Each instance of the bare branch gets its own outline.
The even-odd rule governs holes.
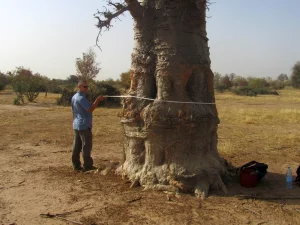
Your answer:
[[[98,21],[97,25],[95,26],[99,28],[99,32],[96,39],[96,46],[101,50],[100,46],[98,45],[99,37],[100,36],[103,29],[108,30],[112,27],[112,24],[111,23],[113,19],[119,19],[118,16],[122,15],[124,12],[128,10],[128,8],[126,4],[124,3],[115,3],[110,0],[108,1],[107,2],[107,6],[111,6],[114,8],[112,9],[107,8],[104,6],[103,8],[105,9],[102,11],[97,10],[97,13],[94,14],[94,19],[95,17]]]
[[[108,1],[108,5],[111,5],[115,7],[117,11],[118,10],[119,10],[123,8],[125,6],[123,4],[119,3],[114,3],[110,1]]]
[[[211,5],[217,3],[215,2],[206,1],[206,9],[209,11],[210,8],[209,8]]]
[[[112,25],[111,26],[111,21],[115,18],[116,18],[122,14],[126,11],[128,10],[127,6],[123,5],[123,7],[116,11],[111,11],[109,10],[105,7],[104,6],[105,10],[104,12],[100,12],[98,9],[98,12],[94,14],[94,16],[97,20],[98,18],[98,24],[96,26],[100,29],[106,28],[109,29]]]

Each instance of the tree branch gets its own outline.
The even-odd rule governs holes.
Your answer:
[[[128,9],[133,17],[138,17],[142,16],[142,12],[143,8],[138,1],[139,0],[125,0],[126,4],[128,5]]]
[[[206,8],[208,12],[210,9],[209,7],[213,4],[217,3],[215,2],[211,2],[208,0],[206,2]]]
[[[104,10],[102,11],[97,10],[97,13],[94,14],[94,19],[95,17],[98,21],[97,25],[95,26],[99,28],[99,32],[96,39],[96,47],[97,45],[100,49],[101,50],[100,46],[98,44],[99,36],[100,36],[103,29],[103,28],[107,28],[105,29],[108,30],[112,27],[111,23],[113,19],[119,19],[118,16],[122,15],[124,12],[128,10],[128,9],[127,5],[123,2],[124,3],[116,3],[110,0],[108,1],[107,2],[107,6],[113,7],[111,8],[113,9],[109,9],[104,6]]]

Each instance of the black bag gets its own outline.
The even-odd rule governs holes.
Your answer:
[[[241,171],[244,169],[251,169],[255,170],[256,176],[257,174],[257,179],[258,181],[262,179],[266,174],[267,173],[268,165],[264,163],[260,163],[255,161],[252,161],[247,163],[241,167],[237,169],[236,173],[239,174],[240,174],[240,170]]]
[[[297,176],[294,182],[299,182],[299,188],[300,186],[300,166],[299,166],[296,172],[297,174]]]

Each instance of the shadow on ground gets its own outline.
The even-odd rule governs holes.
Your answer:
[[[290,189],[286,188],[285,178],[285,174],[281,174],[268,172],[263,179],[259,181],[256,187],[250,188],[244,187],[240,185],[240,181],[239,176],[234,177],[232,181],[227,184],[228,192],[227,194],[222,193],[219,191],[213,191],[209,194],[215,196],[232,197],[236,197],[242,199],[258,199],[268,201],[282,200],[283,201],[293,201],[294,205],[296,200],[300,205],[300,191],[299,182],[293,182],[293,187]],[[295,177],[292,179],[295,180]]]

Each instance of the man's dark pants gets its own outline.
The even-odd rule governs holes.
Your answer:
[[[91,156],[92,144],[92,133],[91,129],[86,129],[88,130],[74,130],[74,139],[72,157],[72,161],[74,169],[79,169],[81,166],[80,157],[80,153],[82,150],[83,159],[84,163],[83,166],[86,170],[87,169],[91,168],[93,165],[93,160]]]

